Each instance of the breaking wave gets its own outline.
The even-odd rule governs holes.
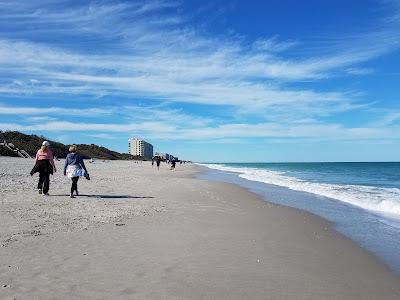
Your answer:
[[[284,172],[253,168],[238,168],[215,164],[201,164],[209,168],[227,172],[237,173],[239,177],[249,180],[254,181],[281,186],[298,191],[306,192],[326,197],[337,200],[377,213],[386,215],[389,217],[400,218],[400,188],[388,188],[360,185],[354,185],[336,184],[312,182],[285,175]]]

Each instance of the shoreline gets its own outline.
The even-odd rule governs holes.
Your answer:
[[[378,298],[395,299],[400,296],[399,279],[373,255],[333,229],[329,222],[308,212],[267,202],[260,196],[239,186],[193,178],[197,167],[177,165],[177,171],[169,171],[165,165],[159,172],[146,163],[127,165],[123,161],[88,165],[93,181],[79,183],[84,194],[96,196],[70,199],[57,189],[67,188],[68,181],[59,175],[52,182],[50,192],[59,195],[46,202],[29,189],[6,194],[12,198],[2,199],[0,215],[5,221],[1,229],[9,227],[16,232],[49,223],[57,229],[41,226],[41,235],[19,236],[17,240],[1,249],[0,284],[9,286],[0,290],[0,296],[23,298],[27,296],[70,298],[158,298],[225,299],[262,298],[319,299],[323,298],[346,299]],[[21,171],[20,182],[34,184],[36,178],[24,179]],[[111,173],[98,179],[104,167]],[[87,212],[96,212],[99,222]],[[41,218],[36,217],[40,211],[48,212]],[[61,217],[70,209],[68,217]],[[5,161],[0,157],[0,165]],[[22,199],[30,195],[31,199]]]
[[[292,189],[289,187],[243,178],[233,171],[228,171],[220,170],[200,165],[198,166],[204,170],[199,176],[201,179],[234,184],[239,186],[257,195],[263,200],[276,205],[290,208],[308,213],[328,223],[331,228],[338,234],[343,236],[356,244],[361,248],[371,254],[397,276],[400,276],[400,257],[397,251],[399,244],[395,238],[394,232],[392,228],[381,227],[375,228],[377,222],[382,222],[386,224],[381,215],[376,215],[372,212],[335,199],[320,195]],[[353,224],[353,220],[357,220],[357,224]],[[373,230],[365,230],[365,228],[372,228]],[[387,219],[388,224],[393,221]],[[374,231],[375,235],[369,233]]]

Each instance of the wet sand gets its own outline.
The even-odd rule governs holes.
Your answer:
[[[52,177],[49,197],[38,195],[35,188],[37,178],[28,176],[32,162],[28,160],[0,157],[0,299],[261,299],[400,299],[400,280],[373,256],[331,229],[328,223],[308,213],[267,203],[254,194],[234,185],[204,181],[192,178],[199,167],[178,164],[176,171],[170,171],[167,165],[162,165],[159,172],[148,163],[137,164],[127,161],[97,162],[87,165],[93,180],[79,179],[80,196],[74,199],[68,198],[69,180],[62,175],[62,162],[57,162],[59,172]]]

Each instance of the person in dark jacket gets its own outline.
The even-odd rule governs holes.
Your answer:
[[[171,166],[170,170],[175,170],[176,162],[174,158],[171,162]]]
[[[158,171],[159,169],[161,160],[159,156],[156,157],[156,163]]]
[[[74,191],[78,196],[78,189],[77,184],[80,176],[84,176],[89,179],[89,174],[87,170],[83,160],[81,156],[77,151],[77,146],[72,144],[69,148],[70,153],[67,156],[65,160],[64,171],[64,176],[71,178],[72,183],[70,191],[70,197],[74,199]]]
[[[43,141],[41,148],[37,151],[34,163],[34,167],[30,173],[32,175],[38,172],[39,174],[39,179],[37,188],[39,193],[45,196],[49,195],[50,179],[50,174],[53,174],[53,171],[56,172],[56,168],[54,162],[52,151],[49,148],[50,145],[48,141]]]

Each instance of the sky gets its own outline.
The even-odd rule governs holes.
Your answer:
[[[13,130],[40,135],[67,144],[77,143],[98,144],[120,152],[128,152],[128,138],[141,138],[153,144],[155,151],[171,153],[180,158],[203,162],[292,162],[315,161],[400,161],[400,0],[354,0],[350,1],[288,0],[238,0],[228,1],[206,0],[178,1],[171,0],[139,1],[80,1],[56,0],[14,1],[0,0],[0,130]]]

